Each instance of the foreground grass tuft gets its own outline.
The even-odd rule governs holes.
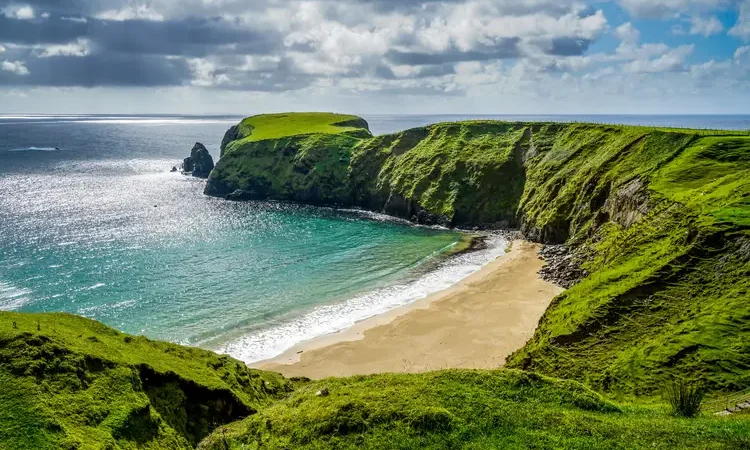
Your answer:
[[[700,413],[703,399],[705,395],[704,389],[700,386],[682,381],[676,381],[667,385],[664,395],[671,406],[674,415],[688,418],[695,417]]]

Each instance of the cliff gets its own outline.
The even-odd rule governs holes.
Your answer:
[[[92,320],[65,314],[28,314],[0,312],[0,449],[80,449],[109,448],[190,449],[218,426],[249,416],[270,402],[283,397],[291,388],[289,382],[276,374],[249,369],[239,361],[207,351],[123,334]]]
[[[276,135],[251,142],[233,141],[210,178],[205,192],[221,195],[240,188],[255,197],[368,208],[422,223],[469,227],[518,226],[529,239],[546,243],[566,243],[587,277],[553,301],[531,342],[509,359],[508,365],[584,381],[602,390],[638,394],[653,394],[664,381],[678,376],[701,380],[712,390],[738,390],[750,383],[750,280],[750,137],[749,133],[589,124],[470,122],[438,124],[374,138],[362,133]],[[258,127],[252,131],[262,137],[262,122],[250,117]],[[286,116],[310,121],[307,114]],[[316,155],[311,164],[304,163],[310,154]]]

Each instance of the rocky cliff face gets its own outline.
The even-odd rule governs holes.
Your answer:
[[[214,168],[214,161],[207,149],[202,143],[197,142],[192,149],[190,156],[184,159],[182,166],[183,173],[188,173],[195,177],[204,178],[208,178],[209,175]]]
[[[637,392],[654,388],[670,377],[686,375],[701,378],[714,389],[737,389],[750,381],[738,368],[750,365],[750,302],[750,266],[743,252],[750,228],[750,144],[749,134],[586,124],[474,122],[435,124],[386,136],[362,137],[354,133],[341,140],[315,136],[275,139],[237,147],[223,157],[207,184],[206,193],[239,199],[272,198],[331,205],[357,206],[423,223],[467,227],[519,227],[528,239],[551,244],[566,244],[563,250],[549,249],[552,261],[544,276],[571,288],[552,303],[530,343],[508,360],[509,365],[584,380],[602,389]]]

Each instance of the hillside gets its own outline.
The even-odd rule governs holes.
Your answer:
[[[750,445],[750,422],[745,418],[722,419],[709,416],[692,419],[677,419],[661,406],[635,406],[614,404],[576,382],[554,379],[514,370],[487,371],[453,370],[425,374],[397,375],[388,374],[349,378],[335,378],[302,385],[287,398],[248,418],[218,429],[198,447],[204,450],[249,449],[440,449],[455,448],[480,449],[671,449],[743,449]]]
[[[677,419],[663,406],[637,406],[614,403],[580,384],[515,370],[480,371],[456,370],[411,375],[383,375],[329,379],[316,382],[283,379],[276,374],[249,369],[241,362],[202,350],[126,335],[89,319],[62,314],[0,313],[0,449],[19,449],[200,449],[411,448],[649,448],[742,449],[750,446],[750,422],[743,416],[720,418],[707,414],[695,419]]]
[[[750,362],[750,203],[750,137],[749,133],[589,124],[470,122],[438,124],[374,138],[349,135],[310,135],[301,143],[293,137],[261,141],[245,152],[233,152],[210,177],[205,193],[222,196],[239,188],[239,198],[267,198],[366,208],[423,223],[468,227],[519,227],[529,239],[546,243],[567,243],[572,261],[578,261],[589,276],[553,301],[531,342],[508,360],[510,366],[580,380],[605,391],[629,395],[654,394],[665,381],[677,377],[702,380],[712,391],[735,391],[748,386]]]
[[[0,312],[0,446],[3,450],[52,449],[148,448],[153,449],[171,449],[192,448],[215,427],[250,415],[271,401],[284,396],[291,387],[288,382],[276,374],[249,369],[239,361],[207,351],[126,335],[92,320],[66,314],[32,314]]]

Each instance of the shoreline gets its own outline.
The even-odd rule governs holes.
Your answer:
[[[252,367],[279,372],[288,377],[299,376],[316,379],[332,376],[344,376],[386,372],[420,372],[449,368],[496,368],[503,365],[506,357],[519,348],[532,336],[540,318],[553,298],[564,290],[540,278],[537,272],[544,264],[537,254],[541,245],[515,238],[510,244],[510,250],[454,285],[423,298],[362,321],[344,330],[300,343],[273,358],[248,364]]]

